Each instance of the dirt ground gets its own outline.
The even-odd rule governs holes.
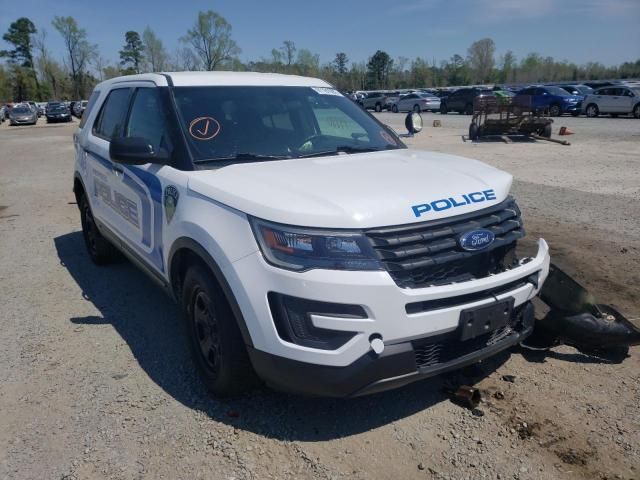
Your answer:
[[[91,264],[83,247],[78,212],[71,189],[73,166],[72,125],[43,125],[32,127],[0,127],[0,479],[431,479],[640,479],[640,348],[635,347],[623,362],[615,365],[562,346],[542,355],[516,349],[475,367],[386,393],[350,400],[307,399],[260,389],[241,399],[221,401],[209,397],[196,377],[188,355],[176,306],[129,262],[101,269]],[[554,261],[578,277],[601,301],[615,304],[631,316],[640,312],[640,120],[562,118],[554,126],[567,125],[576,132],[569,147],[545,143],[464,143],[460,137],[468,127],[469,116],[425,114],[426,131],[406,142],[417,148],[432,149],[476,158],[510,171],[515,177],[513,190],[523,209],[530,242],[542,235],[550,244]],[[451,402],[445,390],[461,383],[482,388],[484,400],[474,413]],[[403,115],[384,114],[379,117],[400,132]],[[432,119],[442,120],[443,127],[431,128]]]

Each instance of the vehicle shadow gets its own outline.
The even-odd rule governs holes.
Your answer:
[[[92,303],[101,314],[97,316],[73,317],[70,322],[86,326],[111,324],[127,344],[140,366],[152,381],[184,406],[204,412],[215,420],[268,437],[283,440],[324,440],[345,437],[376,428],[426,409],[449,398],[445,390],[449,391],[456,385],[473,385],[494,371],[509,358],[509,353],[505,352],[477,366],[447,375],[412,384],[397,390],[354,399],[334,399],[301,397],[280,393],[261,387],[240,398],[223,400],[212,398],[197,376],[189,354],[177,306],[150,280],[130,263],[124,262],[106,267],[98,267],[92,264],[86,253],[81,231],[55,237],[54,242],[61,263],[81,289],[83,298]]]

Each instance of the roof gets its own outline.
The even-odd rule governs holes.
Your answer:
[[[321,87],[333,87],[324,80],[308,77],[271,73],[240,72],[216,71],[212,72],[198,71],[189,71],[187,72],[171,72],[139,74],[118,77],[101,82],[96,88],[108,87],[114,84],[126,82],[152,82],[159,86],[168,86],[166,75],[170,77],[174,86],[298,86]]]

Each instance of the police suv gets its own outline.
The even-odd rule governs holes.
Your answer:
[[[444,154],[408,149],[397,134],[322,80],[289,75],[221,72],[184,72],[120,77],[100,83],[94,90],[74,138],[76,155],[74,185],[87,251],[95,264],[105,265],[123,253],[154,279],[181,305],[195,362],[210,390],[219,395],[235,394],[249,387],[257,376],[274,388],[305,394],[342,397],[360,395],[396,387],[484,359],[521,341],[533,330],[534,314],[530,300],[537,294],[549,271],[548,245],[540,238],[536,256],[519,257],[515,245],[525,234],[518,205],[509,194],[512,176],[480,162]]]

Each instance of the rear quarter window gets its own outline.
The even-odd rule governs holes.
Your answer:
[[[104,102],[93,126],[93,134],[108,141],[115,137],[119,137],[123,135],[123,130],[128,110],[131,92],[130,88],[120,88],[111,91]]]
[[[86,106],[86,108],[82,115],[82,117],[80,121],[79,128],[83,129],[91,112],[100,95],[100,92],[94,90],[91,95]]]

